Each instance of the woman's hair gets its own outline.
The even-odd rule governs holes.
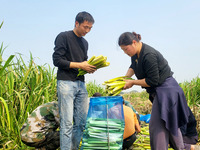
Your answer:
[[[126,32],[122,34],[121,34],[119,38],[118,43],[119,46],[124,45],[131,45],[133,41],[134,40],[138,42],[141,40],[141,35],[134,32],[130,33],[132,32]]]
[[[84,12],[79,12],[76,17],[75,20],[76,21],[80,24],[84,22],[84,21],[88,21],[89,22],[94,23],[94,19],[90,13],[83,11]]]

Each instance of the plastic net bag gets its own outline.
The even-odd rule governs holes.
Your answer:
[[[90,98],[89,110],[88,111],[86,126],[83,137],[81,149],[83,150],[90,149],[101,149],[114,150],[118,150],[122,149],[123,141],[124,126],[125,126],[124,120],[123,105],[123,100],[121,96],[113,96],[111,97],[98,97]]]

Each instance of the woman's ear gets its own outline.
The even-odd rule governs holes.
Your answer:
[[[135,40],[133,40],[132,43],[135,44],[138,42]]]

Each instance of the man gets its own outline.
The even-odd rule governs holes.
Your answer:
[[[136,134],[140,132],[141,132],[141,130],[137,117],[136,113],[128,106],[126,106],[124,101],[123,100],[123,105],[124,115],[125,125],[123,139],[123,149],[128,149],[132,146],[136,139]]]
[[[57,89],[59,109],[60,119],[60,144],[61,150],[71,150],[69,149],[77,150],[82,136],[86,121],[88,106],[88,94],[86,89],[84,80],[84,76],[78,76],[77,78],[79,68],[84,70],[88,72],[88,73],[92,73],[96,71],[96,67],[91,65],[87,63],[87,57],[88,45],[87,41],[83,38],[91,29],[93,25],[94,21],[93,17],[89,13],[85,12],[81,12],[76,15],[75,21],[75,28],[71,31],[62,32],[56,37],[55,42],[55,46],[53,56],[53,62],[56,67],[58,67],[57,76]]]
[[[41,150],[54,150],[58,148],[60,144],[59,143],[59,131],[57,131],[57,129],[59,126],[59,118],[58,103],[55,101],[54,101],[42,105],[36,108],[28,117],[26,121],[22,127],[20,131],[21,137],[22,142],[29,146],[34,147]]]

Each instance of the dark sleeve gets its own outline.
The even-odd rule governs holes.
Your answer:
[[[133,70],[133,64],[131,64],[129,68],[132,68]]]
[[[53,64],[57,67],[63,69],[69,69],[70,64],[70,60],[69,62],[66,57],[67,47],[66,42],[67,44],[66,40],[67,42],[67,36],[63,34],[65,33],[60,33],[56,38],[55,40],[55,44],[53,56]]]
[[[152,87],[154,87],[158,85],[159,81],[159,72],[158,63],[157,59],[158,59],[155,53],[148,53],[144,58],[144,68],[146,76],[145,80],[148,85]]]

